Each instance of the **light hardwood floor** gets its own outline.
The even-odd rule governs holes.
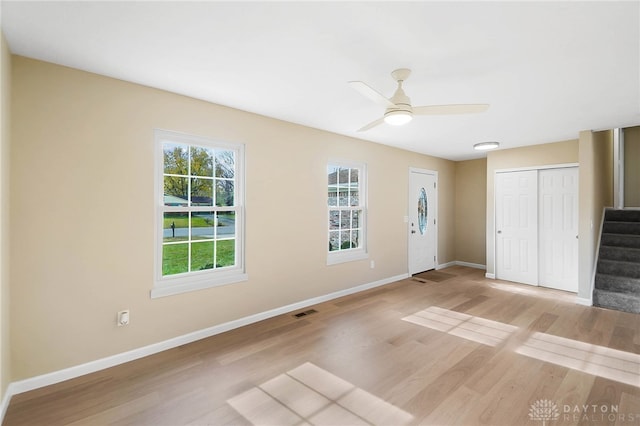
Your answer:
[[[485,279],[483,271],[457,266],[426,275],[427,279],[412,278],[314,306],[316,313],[299,318],[284,315],[73,380],[14,396],[5,417],[4,425],[186,425],[315,424],[544,425],[640,425],[640,316],[578,305],[568,293]]]

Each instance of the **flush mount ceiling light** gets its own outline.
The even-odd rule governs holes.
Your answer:
[[[477,143],[473,145],[474,149],[477,150],[490,150],[495,149],[499,147],[499,143],[494,141],[492,142],[487,142]]]
[[[384,117],[385,123],[396,126],[404,125],[412,120],[412,115],[410,111],[400,110],[394,110],[386,113]]]

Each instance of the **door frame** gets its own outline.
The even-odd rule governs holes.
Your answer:
[[[413,167],[409,167],[407,186],[407,199],[406,210],[407,214],[404,218],[405,226],[405,230],[407,238],[407,270],[409,275],[411,275],[411,259],[410,255],[411,245],[409,219],[410,221],[411,186],[412,173],[416,173],[432,175],[434,178],[435,185],[434,192],[435,196],[432,204],[434,204],[433,210],[435,223],[434,230],[434,251],[435,255],[434,268],[439,270],[438,257],[438,229],[439,225],[438,214],[439,186],[438,171],[427,169]]]
[[[563,163],[544,165],[513,168],[495,169],[493,175],[494,179],[493,184],[493,194],[496,195],[497,186],[496,175],[500,173],[533,170],[540,171],[540,170],[561,168],[578,167],[579,171],[579,163],[576,162],[572,163]],[[487,235],[487,239],[492,237],[493,241],[493,246],[491,251],[493,263],[492,268],[494,272],[493,274],[485,274],[487,278],[494,279],[496,278],[497,264],[497,248],[496,246],[497,242],[496,213],[497,201],[495,195],[493,198],[493,217],[490,219],[493,225],[493,235],[491,236]],[[580,213],[578,210],[578,216]]]

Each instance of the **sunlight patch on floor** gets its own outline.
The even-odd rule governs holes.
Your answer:
[[[402,320],[460,337],[483,344],[491,346],[496,346],[510,337],[518,328],[518,327],[454,311],[449,310],[434,306],[425,309],[403,318]]]
[[[609,379],[634,386],[640,388],[640,355],[560,337],[540,332],[536,332],[522,345],[516,349],[516,353]]]
[[[227,401],[234,409],[254,425],[334,425],[338,424],[359,425],[403,425],[413,421],[413,416],[397,407],[308,362],[232,398]]]

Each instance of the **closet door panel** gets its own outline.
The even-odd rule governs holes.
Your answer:
[[[524,171],[496,173],[496,278],[511,281],[533,285],[538,285],[538,206],[537,202],[538,194],[538,170],[529,170]]]

